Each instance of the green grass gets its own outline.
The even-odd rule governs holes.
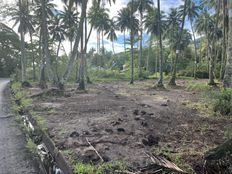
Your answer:
[[[118,161],[112,161],[114,162],[101,163],[103,164],[95,165],[89,164],[79,163],[75,165],[74,166],[74,173],[77,174],[112,174],[117,170],[122,171],[126,169],[127,167],[127,166],[124,162]]]
[[[205,82],[191,81],[190,81],[186,89],[189,91],[194,91],[201,92],[208,91],[212,89],[212,87],[211,87]]]

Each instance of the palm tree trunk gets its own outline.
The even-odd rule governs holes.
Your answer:
[[[180,30],[180,36],[178,40],[177,45],[176,56],[174,60],[174,64],[171,78],[169,82],[169,85],[171,85],[175,86],[176,84],[176,72],[177,62],[179,57],[180,51],[180,43],[182,39],[182,35],[184,27],[185,20],[186,14],[187,0],[185,0],[184,5],[184,10],[183,15],[182,22]]]
[[[134,47],[133,49],[134,43],[134,30],[132,21],[129,22],[131,22],[130,26],[131,24],[130,28],[131,27],[130,39],[131,41],[131,77],[130,84],[134,84]],[[133,10],[134,0],[132,0],[131,11],[131,20],[133,16]]]
[[[26,81],[26,63],[25,65],[26,61],[25,46],[25,38],[23,29],[21,26],[20,33],[20,40],[21,44],[20,42],[21,50],[21,81],[22,83]],[[22,7],[21,0],[19,0],[19,15],[20,25],[24,25],[22,23]]]
[[[32,53],[32,59],[33,73],[33,80],[35,83],[36,78],[36,74],[35,65],[35,58],[33,45],[32,34],[30,31],[30,40],[32,47],[32,51],[31,49]]]
[[[209,80],[208,85],[215,85],[214,78],[214,72],[213,74],[214,66],[214,57],[213,59],[214,55],[212,55],[213,50],[212,49],[214,48],[210,48],[210,45],[208,49],[209,53]]]
[[[46,61],[44,55],[43,51],[44,53],[42,46],[42,30],[40,31],[39,46],[39,56],[41,59],[40,73],[39,84],[40,88],[43,89],[47,88],[45,73],[45,63]]]
[[[84,50],[85,52],[84,47],[84,22],[86,18],[86,12],[87,8],[84,9],[82,7],[82,10],[84,10],[83,15],[84,20],[83,21],[82,26],[80,26],[81,28],[80,32],[81,38],[81,52],[80,67],[80,80],[78,89],[83,90],[85,90],[85,55]],[[83,7],[83,2],[82,5]],[[86,6],[87,7],[87,3]]]
[[[102,29],[102,55],[106,54],[105,53],[104,46],[104,31]]]
[[[142,55],[143,47],[142,49],[143,35],[143,13],[140,13],[140,45],[139,49],[140,47],[139,52],[139,79],[143,78],[142,77]]]
[[[157,84],[158,87],[162,87],[164,86],[163,83],[163,53],[162,38],[162,34],[161,30],[162,24],[161,17],[160,4],[160,0],[156,1],[158,2],[158,19],[159,17],[158,28],[159,41],[159,45],[160,61],[160,66],[159,64],[160,71],[159,69],[160,73],[160,77]]]
[[[113,40],[112,42],[112,46],[113,54],[115,55],[114,42]]]
[[[124,52],[126,55],[126,38],[125,29],[124,32]]]
[[[46,4],[45,0],[41,0],[42,12],[42,26],[43,42],[44,52],[46,59],[46,66],[48,70],[49,80],[52,80],[53,84],[56,85],[58,84],[58,80],[54,74],[54,73],[51,63],[51,57],[49,49],[48,38],[47,21],[47,19]]]
[[[225,71],[226,57],[226,49],[227,43],[226,45],[227,37],[227,31],[226,27],[227,29],[226,24],[227,26],[226,21],[226,0],[223,0],[223,41],[222,46],[223,44],[222,51],[222,57],[220,71],[220,80],[223,80]]]
[[[69,61],[64,74],[61,80],[61,84],[63,84],[64,86],[64,84],[68,79],[71,73],[76,58],[78,54],[78,48],[81,36],[80,31],[83,30],[83,24],[85,19],[87,7],[88,0],[84,0],[86,1],[83,1],[82,6],[81,16],[80,19],[78,31],[75,40],[73,48],[73,50],[70,56]]]
[[[232,1],[228,1],[228,5],[229,19],[229,25],[228,40],[227,57],[227,61],[225,69],[225,75],[223,83],[224,87],[230,87],[231,89],[232,85]]]
[[[148,54],[146,64],[146,69],[149,73],[149,66],[150,58],[151,50],[152,38],[151,37],[153,36],[150,36],[149,45]]]
[[[56,68],[55,66],[56,74],[56,78],[59,79],[58,68],[58,58],[61,44],[61,39],[58,44],[57,52],[56,57]]]
[[[197,67],[198,65],[197,52],[196,40],[194,28],[193,27],[193,22],[191,18],[190,21],[191,28],[193,35],[194,46],[195,56],[194,54],[195,57],[194,66],[195,64],[194,69],[194,79],[196,79]]]

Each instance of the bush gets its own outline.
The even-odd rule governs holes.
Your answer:
[[[206,64],[203,64],[199,66],[196,73],[196,78],[203,79],[208,79],[209,77],[208,68]],[[189,65],[185,70],[181,70],[178,74],[180,76],[193,77],[194,73],[193,75],[194,71],[193,73],[194,69],[194,67]]]
[[[232,113],[232,89],[225,89],[221,91],[221,92],[217,94],[216,98],[217,98],[213,108],[214,110],[214,112],[218,112],[222,115],[231,115]]]

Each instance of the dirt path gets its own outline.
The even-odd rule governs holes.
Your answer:
[[[202,115],[195,109],[186,106],[185,103],[189,101],[193,102],[198,100],[199,96],[196,93],[185,91],[185,81],[179,81],[180,88],[165,90],[159,90],[152,88],[152,81],[145,82],[138,82],[134,85],[129,85],[125,82],[104,83],[89,86],[87,92],[82,93],[78,92],[73,88],[68,89],[63,97],[50,96],[43,98],[37,98],[34,102],[34,110],[44,118],[51,137],[55,142],[58,148],[73,157],[78,161],[90,162],[97,163],[99,159],[95,152],[91,151],[87,142],[86,138],[90,141],[103,157],[105,161],[114,160],[120,160],[125,161],[132,167],[140,167],[150,163],[150,159],[146,156],[144,152],[154,152],[168,158],[173,157],[175,163],[188,165],[197,170],[199,164],[205,151],[223,142],[224,132],[224,127],[231,122],[223,118],[215,118]],[[30,94],[32,94],[33,90],[38,92],[38,89],[31,89]]]
[[[0,174],[38,174],[40,173],[38,169],[33,166],[37,165],[33,161],[30,155],[25,147],[25,143],[26,144],[24,135],[22,134],[20,130],[17,126],[14,119],[10,114],[9,109],[8,97],[9,97],[6,90],[5,91],[6,86],[9,81],[7,80],[0,79],[0,143]]]

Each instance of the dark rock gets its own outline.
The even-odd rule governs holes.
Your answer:
[[[147,113],[147,115],[151,116],[155,114],[153,113]]]
[[[91,162],[95,164],[100,161],[100,158],[99,157],[93,149],[87,148],[89,149],[86,149],[84,150],[81,158],[84,163],[90,163]]]
[[[147,112],[143,110],[141,112],[142,115],[145,115]]]
[[[79,133],[75,131],[73,131],[70,135],[70,137],[75,138],[75,137],[79,137]]]
[[[120,118],[118,118],[119,123],[120,122],[122,122],[124,121]]]
[[[83,135],[90,135],[90,132],[88,131],[83,131]]]
[[[64,150],[66,148],[64,140],[63,142],[58,142],[56,145],[56,147],[60,150]]]
[[[141,124],[143,127],[147,127],[148,125],[148,123],[144,121],[142,121]]]
[[[23,82],[22,83],[22,88],[31,88],[32,86],[29,82],[25,81]]]
[[[144,144],[139,142],[137,142],[136,144],[135,142],[135,147],[138,148],[144,148]],[[143,140],[142,139],[142,141],[143,141]],[[146,142],[145,141],[145,143],[146,143]]]
[[[138,115],[139,114],[139,110],[137,109],[136,108],[133,112],[134,115]]]
[[[156,136],[151,135],[147,135],[149,136],[145,139],[142,139],[142,143],[146,146],[149,146],[158,145],[160,138]]]
[[[95,127],[94,127],[90,130],[93,132],[98,132],[98,129]]]
[[[113,133],[113,130],[111,129],[105,129],[105,132],[109,133]]]
[[[125,132],[125,129],[123,128],[118,128],[117,131],[120,132]]]
[[[136,116],[134,119],[137,121],[139,121],[141,119],[140,116]]]
[[[169,105],[167,103],[163,103],[163,104],[160,105],[163,106],[165,107]]]

